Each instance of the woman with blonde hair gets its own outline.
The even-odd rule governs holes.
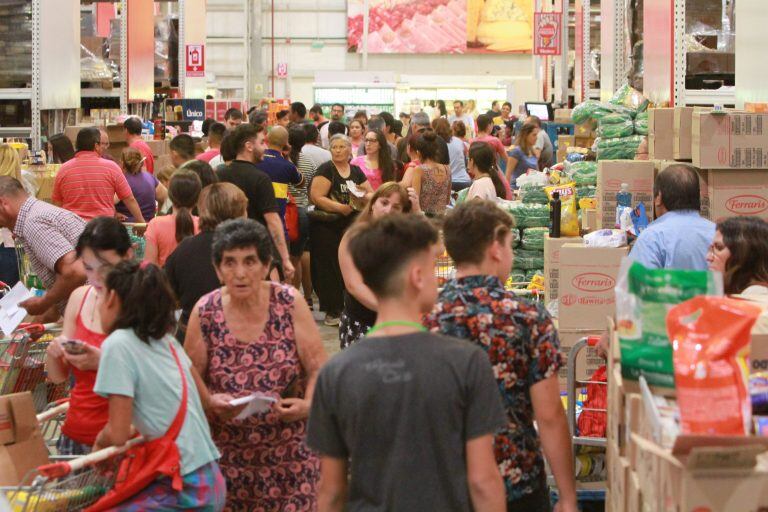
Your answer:
[[[0,280],[10,286],[15,285],[19,281],[18,266],[18,262],[15,249],[15,243],[11,231],[5,227],[0,230]],[[36,190],[27,180],[22,177],[20,159],[17,151],[9,144],[4,143],[0,145],[0,176],[9,176],[14,178],[19,181],[27,192],[34,197],[36,194]]]
[[[355,266],[349,251],[350,229],[342,237],[338,253],[339,262],[345,286],[344,299],[344,309],[341,316],[339,330],[340,349],[346,348],[362,338],[375,323],[377,303],[375,296],[365,284],[359,271]],[[387,182],[380,186],[355,221],[356,225],[367,224],[379,218],[392,213],[421,213],[418,197],[413,188],[406,189],[403,185],[393,182]]]
[[[538,170],[538,160],[534,149],[538,135],[539,127],[529,122],[522,127],[517,139],[517,144],[511,152],[509,152],[506,169],[506,178],[513,188],[517,188],[516,179],[520,176],[526,173],[529,169]]]
[[[162,205],[167,197],[167,189],[156,177],[144,170],[144,157],[138,150],[132,147],[126,147],[121,154],[121,167],[131,190],[138,203],[145,221],[148,222],[154,218],[156,213],[158,204]],[[115,207],[117,212],[124,217],[127,222],[136,222],[123,202],[118,202]]]

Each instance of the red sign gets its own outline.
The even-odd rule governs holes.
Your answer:
[[[534,46],[533,53],[536,55],[561,55],[562,12],[536,12],[534,15]]]
[[[205,69],[204,46],[203,44],[186,44],[186,77],[205,77]]]
[[[277,77],[280,78],[286,78],[288,75],[288,64],[286,63],[278,63],[276,67]]]

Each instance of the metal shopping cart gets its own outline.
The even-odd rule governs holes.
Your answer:
[[[55,333],[60,327],[49,324],[23,324],[8,338],[0,339],[0,395],[29,391],[32,393],[35,406],[37,411],[43,411],[50,403],[68,396],[68,384],[64,383],[56,385],[48,382],[45,367],[45,357],[47,348]]]
[[[114,486],[119,465],[123,455],[130,447],[142,442],[143,438],[135,438],[122,447],[111,447],[80,457],[63,460],[39,467],[26,476],[20,486],[0,488],[0,493],[4,494],[12,510],[23,512],[81,511],[95,503]]]
[[[132,245],[134,254],[134,260],[138,262],[142,261],[144,257],[146,244],[144,236],[147,225],[146,223],[123,223],[127,228]]]
[[[21,241],[16,239],[15,246],[17,257],[17,262],[20,281],[29,289],[36,288],[34,289],[43,290],[44,286],[41,281],[32,268],[25,250]]]
[[[69,410],[69,399],[66,398],[50,403],[43,412],[37,415],[38,425],[39,423],[42,436],[50,454],[53,455],[56,453],[56,446],[61,434],[61,428],[66,418],[67,411]]]

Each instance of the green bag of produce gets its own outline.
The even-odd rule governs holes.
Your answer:
[[[525,274],[525,281],[529,282],[533,280],[533,278],[537,275],[541,275],[543,277],[544,273],[543,269],[531,269],[533,270],[528,270]]]
[[[588,100],[574,107],[572,114],[572,121],[576,124],[581,124],[586,122],[593,118],[596,111],[603,108],[599,102],[592,100]]]
[[[596,185],[597,183],[597,162],[591,161],[575,162],[570,167],[571,178],[577,186]]]
[[[599,122],[600,126],[614,124],[623,124],[628,121],[632,122],[632,117],[625,113],[612,113],[601,117]]]
[[[549,228],[543,227],[535,227],[533,228],[527,228],[523,230],[522,237],[522,249],[527,250],[543,251],[545,234],[549,233]]]
[[[543,186],[531,184],[525,184],[520,187],[520,193],[523,204],[548,204],[548,198]]]
[[[634,123],[634,130],[636,134],[644,135],[648,135],[648,121],[647,117],[644,119],[636,119]]]
[[[550,213],[548,205],[536,204],[528,204],[513,202],[509,202],[510,206],[508,212],[514,217],[516,226],[522,229],[530,227],[547,227],[550,222]]]
[[[644,97],[642,93],[633,88],[629,85],[625,84],[616,92],[609,102],[616,105],[621,105],[635,110],[638,112],[642,112],[646,111],[650,103],[648,99]]]
[[[608,138],[616,138],[625,137],[633,135],[635,129],[635,125],[631,119],[628,119],[620,123],[610,123],[606,124],[601,120],[598,130],[598,136]]]
[[[515,251],[514,258],[513,269],[522,270],[530,270],[543,268],[544,264],[544,255],[543,251],[536,251],[522,249]]]
[[[518,247],[520,243],[521,239],[520,233],[518,229],[514,227],[511,231],[512,237],[512,247],[513,249]]]
[[[466,200],[467,194],[468,196],[469,187],[458,192],[456,202],[457,205],[465,202]]]
[[[642,374],[651,385],[674,387],[673,353],[666,327],[666,315],[672,307],[699,295],[723,295],[722,274],[705,271],[650,269],[626,257],[620,267],[616,290],[616,305],[617,333],[620,344],[623,377],[635,381]]]
[[[601,138],[597,143],[597,160],[621,160],[634,159],[635,153],[643,138],[641,135],[630,135],[632,136],[617,138]]]
[[[526,277],[525,271],[513,269],[508,278],[504,286],[509,289],[521,288],[525,287],[527,282]]]
[[[596,198],[596,185],[585,185],[583,186],[577,186],[576,191],[576,196],[577,202],[584,198]]]

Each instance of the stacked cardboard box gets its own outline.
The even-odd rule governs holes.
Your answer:
[[[632,197],[633,206],[641,201],[644,203],[649,219],[652,219],[653,199],[654,163],[649,161],[615,160],[606,160],[598,162],[597,185],[597,198],[598,202],[597,229],[611,229],[615,227],[616,211],[617,202],[616,195],[621,189],[622,182],[628,184]]]
[[[650,159],[665,160],[671,160],[674,156],[673,134],[674,128],[675,108],[654,108],[649,110],[648,125],[648,150]]]

